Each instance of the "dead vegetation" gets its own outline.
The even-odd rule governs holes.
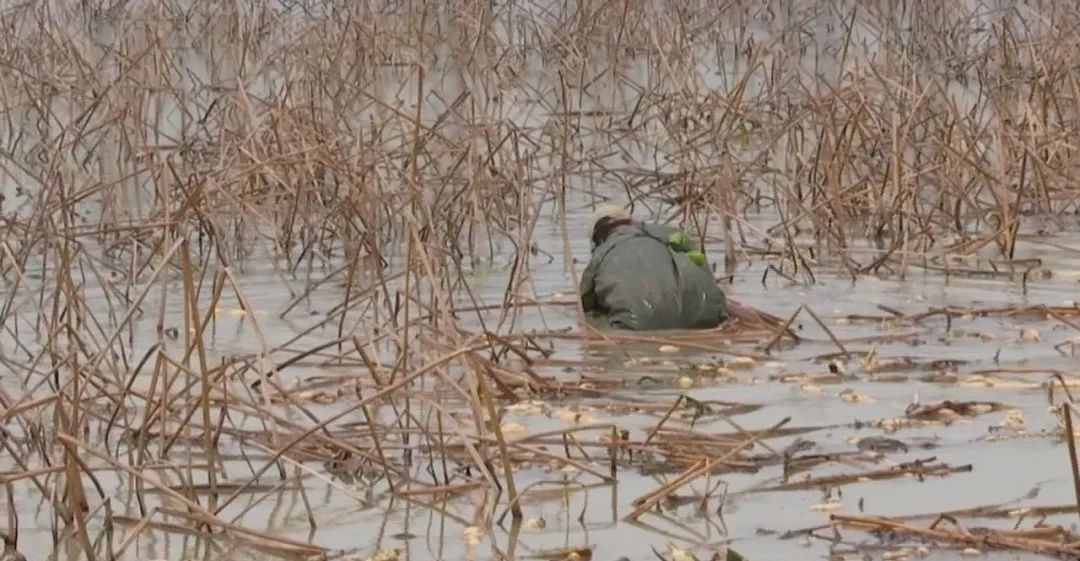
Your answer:
[[[710,480],[699,501],[714,499],[712,477],[782,465],[787,476],[848,456],[773,450],[768,441],[817,429],[783,416],[746,428],[731,417],[760,409],[752,404],[640,395],[649,375],[639,362],[616,372],[560,353],[582,342],[592,354],[635,348],[722,356],[694,376],[735,379],[810,337],[798,322],[812,320],[841,362],[875,355],[871,346],[918,336],[891,332],[844,340],[811,305],[778,304],[763,324],[664,336],[602,334],[577,321],[574,289],[585,253],[579,219],[596,201],[630,199],[637,212],[679,221],[723,257],[726,280],[748,262],[761,263],[764,286],[793,289],[839,271],[850,279],[929,272],[947,277],[987,277],[1024,287],[1056,273],[1021,248],[1052,246],[1047,234],[1069,230],[1077,213],[1075,29],[1080,9],[1060,0],[1001,7],[918,1],[894,3],[583,2],[564,6],[527,2],[342,2],[80,1],[4,3],[0,10],[0,277],[2,474],[9,506],[4,558],[18,553],[21,517],[44,529],[34,548],[74,548],[73,559],[131,559],[145,534],[193,534],[209,555],[227,556],[225,543],[277,556],[326,559],[332,546],[246,521],[245,516],[291,492],[313,533],[319,525],[312,493],[323,488],[358,511],[394,500],[435,510],[454,497],[482,491],[480,514],[456,520],[477,534],[509,517],[520,525],[529,488],[518,487],[516,471],[543,468],[560,491],[615,485],[621,471],[672,478],[636,500],[628,518],[639,519],[703,479]],[[893,328],[932,329],[977,317],[1038,315],[1079,330],[1075,305],[1023,308],[946,308],[845,318]],[[984,535],[848,517],[837,524],[1035,551],[1072,552],[1065,534]],[[968,468],[925,459],[780,485],[833,488],[852,478],[944,477]],[[903,417],[870,424],[895,431],[910,422],[940,423],[980,414],[982,403],[952,401],[918,406]],[[569,411],[559,428],[523,431],[505,416],[532,406]],[[840,370],[816,374],[781,372],[775,380],[807,388],[849,381]],[[537,268],[558,264],[561,296],[537,279]],[[626,422],[591,421],[581,404],[626,416]],[[898,364],[867,360],[862,371],[909,368],[918,358]],[[14,497],[32,497],[40,513],[14,507]],[[584,559],[588,548],[569,548],[554,557]],[[513,558],[514,539],[496,553]],[[840,398],[864,404],[852,389]]]

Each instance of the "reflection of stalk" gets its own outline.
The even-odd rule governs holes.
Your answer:
[[[731,191],[735,188],[731,171],[729,167],[725,166],[725,171],[723,182],[720,186],[721,202],[723,210],[722,221],[724,232],[725,256],[724,254],[725,277],[730,277],[734,274],[735,264],[735,251],[734,236],[732,226],[732,217],[735,212],[734,198]]]
[[[1076,453],[1075,438],[1073,431],[1072,412],[1069,403],[1062,403],[1061,406],[1064,420],[1069,457],[1073,479],[1075,496],[1078,508],[1080,510],[1080,465],[1079,467]]]
[[[0,555],[0,561],[26,561],[26,558],[16,549],[17,545],[15,538],[4,533],[0,532],[0,538],[3,542],[3,551]]]
[[[501,458],[506,488],[510,505],[510,509],[513,521],[519,521],[524,517],[519,503],[513,476],[513,467],[501,426],[500,419],[495,410],[491,390],[486,381],[484,372],[480,369],[475,369],[475,375],[477,379],[477,390],[489,416]],[[484,420],[478,416],[477,423],[482,426]]]

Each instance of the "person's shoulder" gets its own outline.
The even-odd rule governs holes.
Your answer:
[[[651,222],[646,222],[642,223],[643,230],[644,229],[649,232],[672,232],[681,231],[679,228],[666,224]]]
[[[673,235],[678,234],[686,235],[683,229],[671,225],[656,223],[645,223],[642,227],[645,232],[652,236],[664,241],[670,241]]]
[[[642,235],[646,232],[641,224],[635,223],[630,223],[617,226],[613,229],[604,243],[618,243]]]
[[[634,241],[643,237],[647,237],[640,227],[633,225],[624,225],[616,228],[608,235],[607,239],[592,250],[592,261],[596,262],[602,260],[609,254],[622,248],[629,247],[627,244],[633,245]]]

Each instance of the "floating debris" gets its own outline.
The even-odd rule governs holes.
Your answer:
[[[463,529],[463,537],[467,545],[471,546],[475,546],[479,544],[483,536],[483,530],[476,526],[470,526]]]
[[[501,425],[501,430],[504,435],[513,434],[521,434],[527,432],[527,428],[520,423],[514,422],[508,422]]]
[[[691,553],[677,546],[673,542],[668,542],[669,551],[671,556],[671,561],[698,561],[697,557]]]
[[[909,448],[905,443],[899,440],[892,438],[877,436],[867,437],[857,440],[856,447],[860,450],[881,453],[908,452]]]
[[[1022,411],[1018,409],[1007,411],[1005,418],[995,426],[1000,429],[1006,429],[1014,431],[1023,431],[1025,427],[1025,419]]]
[[[841,399],[846,402],[851,403],[871,404],[876,403],[876,400],[870,397],[850,389],[846,389],[838,394]]]
[[[936,422],[951,423],[963,418],[968,418],[992,412],[1011,408],[1003,404],[995,402],[968,401],[963,402],[947,400],[937,403],[922,405],[916,403],[910,404],[905,413],[906,418]]]
[[[545,402],[535,401],[530,400],[507,405],[505,410],[521,415],[541,415],[549,413],[551,408],[549,404]]]
[[[562,559],[562,561],[591,561],[593,554],[592,549],[586,548],[581,548],[577,549],[568,550]]]
[[[812,477],[768,487],[755,489],[751,492],[766,492],[837,487],[854,483],[903,478],[914,478],[921,481],[928,477],[942,477],[958,473],[969,472],[973,469],[970,464],[958,466],[953,466],[943,463],[936,463],[936,458],[931,457],[901,464],[888,468],[848,474]],[[796,458],[791,462],[799,462],[804,458]]]
[[[839,510],[843,508],[842,502],[838,499],[833,498],[823,503],[812,505],[809,509],[810,511],[819,512],[831,512]]]
[[[590,561],[593,557],[593,552],[591,548],[567,548],[563,549],[547,550],[528,556],[529,559],[535,559],[547,561]]]
[[[770,376],[770,379],[784,383],[795,384],[805,383],[824,384],[838,384],[852,381],[849,377],[839,375],[832,373],[814,374],[795,373],[786,373]]]
[[[830,525],[835,529],[849,528],[889,535],[894,542],[905,537],[924,542],[957,544],[963,547],[961,553],[965,556],[981,556],[984,548],[1001,549],[1075,558],[1080,557],[1080,538],[1061,526],[1039,525],[1029,530],[1016,529],[1002,530],[987,528],[965,528],[959,525],[955,517],[943,514],[927,527],[916,526],[900,520],[881,517],[831,514]],[[928,551],[919,557],[927,556]]]
[[[400,554],[400,549],[392,549],[388,550],[381,550],[371,557],[368,558],[367,561],[398,561]]]
[[[740,356],[741,357],[736,357],[726,363],[725,366],[731,369],[751,369],[756,367],[757,361],[750,357]]]

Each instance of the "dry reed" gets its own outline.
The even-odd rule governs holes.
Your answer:
[[[308,496],[317,479],[361,510],[387,492],[410,502],[482,488],[501,491],[515,519],[522,517],[517,468],[544,462],[577,470],[594,483],[612,484],[586,457],[589,445],[572,431],[558,431],[565,454],[504,433],[501,415],[506,404],[603,395],[543,369],[556,341],[590,338],[599,346],[667,341],[533,328],[572,304],[550,300],[531,273],[540,259],[563,264],[567,291],[576,284],[582,245],[574,228],[597,200],[621,199],[681,222],[710,247],[723,247],[725,276],[754,255],[769,260],[763,282],[811,283],[827,264],[855,277],[930,269],[958,275],[988,272],[957,264],[960,257],[988,259],[996,275],[1025,279],[1035,266],[1016,253],[1018,242],[1039,243],[1028,217],[1059,228],[1077,208],[1076,134],[1080,95],[1074,64],[1080,9],[1067,2],[1031,2],[1008,10],[968,9],[964,3],[630,2],[533,3],[336,1],[247,3],[199,1],[68,2],[6,2],[0,9],[0,186],[0,268],[3,359],[11,373],[0,386],[4,481],[11,492],[35,493],[48,511],[54,547],[73,543],[88,560],[124,557],[142,532],[185,530],[287,556],[326,556],[324,547],[244,525],[240,497],[300,491],[310,527],[317,524]],[[641,441],[620,442],[621,450],[661,455],[691,480],[718,466],[752,468],[758,464],[738,453],[766,433],[711,440],[665,430],[666,415]],[[771,353],[793,322],[792,310],[773,310],[791,320],[751,336]],[[689,349],[751,356],[714,340],[671,339]],[[480,299],[474,286],[484,270],[501,268],[500,288]],[[890,320],[916,323],[960,310],[934,310]],[[851,350],[807,307],[844,356]],[[1038,312],[1073,317],[1072,309],[1040,308]],[[635,518],[664,495],[645,499]],[[846,518],[848,525],[887,524]]]

